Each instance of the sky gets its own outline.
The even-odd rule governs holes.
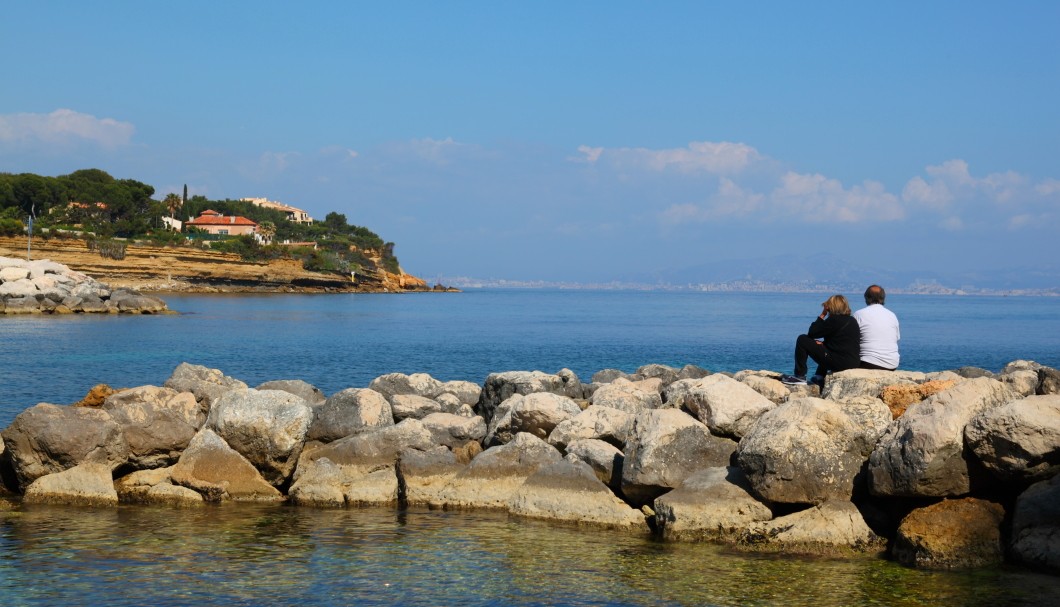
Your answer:
[[[1060,3],[1051,1],[813,2],[201,2],[18,2],[5,5],[0,94],[0,172],[58,175],[89,167],[153,185],[158,198],[183,189],[212,198],[268,197],[303,209],[318,219],[333,211],[393,242],[404,270],[415,275],[595,283],[718,261],[824,254],[873,268],[992,269],[1060,262]]]

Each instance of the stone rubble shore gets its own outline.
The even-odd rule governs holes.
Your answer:
[[[713,373],[697,367],[643,366],[633,374],[604,369],[585,384],[572,372],[514,371],[490,374],[482,386],[466,381],[441,381],[423,373],[380,375],[366,388],[348,388],[329,396],[302,380],[272,380],[254,388],[217,370],[182,362],[162,385],[116,390],[100,385],[75,406],[40,403],[21,412],[4,431],[0,466],[11,509],[32,502],[108,506],[131,502],[196,508],[211,502],[269,501],[316,507],[380,506],[502,510],[513,516],[690,541],[711,541],[748,549],[793,553],[886,555],[909,566],[929,568],[981,567],[1011,562],[1060,574],[1060,371],[1029,361],[1013,361],[997,374],[976,367],[930,373],[853,370],[829,375],[824,387],[783,385],[772,371]]]
[[[159,298],[142,294],[134,289],[114,289],[82,273],[73,270],[62,264],[47,260],[25,260],[0,256],[0,314],[53,314],[98,313],[155,314],[168,312],[167,304]]]

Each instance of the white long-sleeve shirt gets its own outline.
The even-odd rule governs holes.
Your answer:
[[[895,314],[880,304],[873,304],[856,311],[853,315],[858,322],[861,331],[860,350],[860,360],[882,367],[890,369],[897,368],[900,358],[898,348],[898,342],[900,338],[899,322]]]

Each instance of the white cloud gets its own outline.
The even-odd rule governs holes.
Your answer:
[[[620,167],[656,171],[675,170],[686,173],[704,173],[720,175],[738,173],[762,157],[755,148],[741,143],[705,142],[690,142],[686,148],[655,149],[643,148],[604,148],[581,145],[578,149],[589,163],[595,163],[602,157]]]
[[[447,164],[450,160],[450,155],[452,151],[457,149],[462,145],[454,141],[450,136],[443,140],[439,140],[431,138],[415,139],[410,142],[410,146],[413,153],[424,159],[436,164]]]
[[[1060,193],[1060,180],[1050,178],[1045,180],[1044,180],[1035,186],[1035,191],[1042,196],[1050,196],[1054,194]]]
[[[723,217],[745,216],[758,212],[766,196],[744,189],[733,181],[724,177],[720,179],[717,193],[701,206],[689,203],[673,205],[664,210],[661,215],[662,222],[668,224],[679,224],[691,222],[704,222]]]
[[[950,231],[961,231],[964,227],[964,223],[960,217],[954,216],[949,216],[940,222],[939,226],[945,230]]]
[[[930,184],[921,177],[917,175],[907,183],[902,192],[902,199],[907,202],[919,203],[932,208],[940,209],[944,208],[955,198],[945,183],[940,180],[935,180]]]
[[[865,221],[892,221],[904,218],[905,212],[896,196],[887,192],[879,182],[867,181],[847,189],[837,180],[818,174],[801,174],[790,171],[781,177],[781,184],[772,192],[770,199],[775,211],[789,215],[794,215],[809,223],[853,223]]]
[[[47,114],[23,113],[0,115],[0,142],[33,142],[60,143],[76,141],[88,141],[110,148],[129,144],[136,128],[130,123],[118,121],[110,118],[101,118],[67,109],[59,109]]]
[[[903,191],[903,201],[916,202],[939,209],[944,208],[955,201],[966,201],[982,195],[996,203],[1009,203],[1018,201],[1022,194],[1028,193],[1028,178],[1015,172],[992,173],[980,178],[973,176],[966,161],[959,159],[952,159],[941,164],[926,167],[925,171],[931,177],[930,182],[918,176],[911,179],[906,185]]]

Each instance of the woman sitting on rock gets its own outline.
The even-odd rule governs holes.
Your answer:
[[[810,326],[806,334],[799,336],[796,341],[794,374],[782,376],[781,381],[788,385],[806,384],[807,356],[819,364],[816,373],[809,381],[822,387],[827,373],[831,371],[840,371],[859,367],[860,359],[860,331],[858,323],[851,314],[851,310],[845,297],[841,295],[833,295],[821,305],[823,309],[819,316]]]

